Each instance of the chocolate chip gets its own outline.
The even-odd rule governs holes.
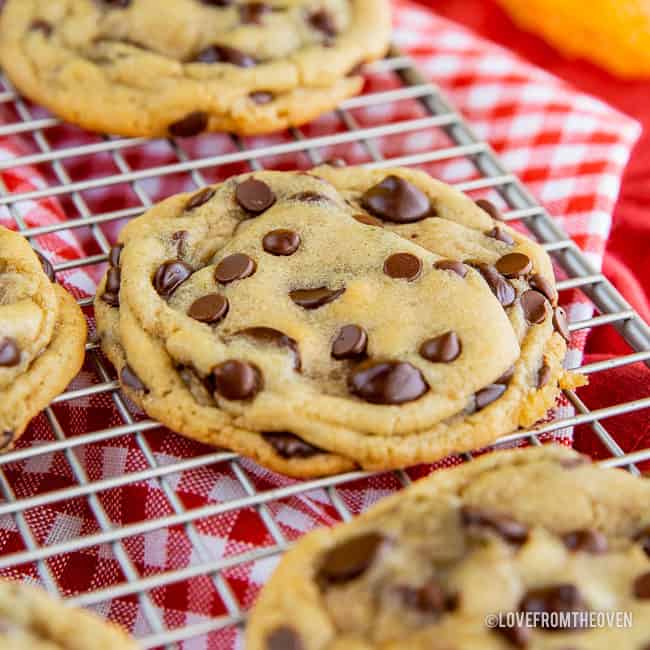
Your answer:
[[[119,268],[111,267],[107,273],[104,293],[102,296],[102,300],[113,307],[119,307],[119,294],[121,282],[121,272]]]
[[[182,258],[185,256],[186,250],[187,241],[189,234],[187,230],[175,231],[171,236],[171,240],[175,243],[176,247],[177,253],[178,258]]]
[[[389,361],[370,361],[361,364],[348,375],[348,387],[351,392],[367,402],[378,404],[399,404],[416,400],[428,391],[429,387],[419,369],[407,362]]]
[[[564,338],[567,343],[571,341],[571,334],[568,323],[565,310],[561,307],[557,307],[554,311],[553,318],[553,325],[556,331]]]
[[[515,366],[513,365],[504,372],[499,378],[494,381],[495,384],[501,384],[508,385],[514,374],[515,370]]]
[[[37,19],[32,21],[29,27],[29,30],[34,32],[35,31],[40,32],[46,37],[50,37],[53,31],[53,27],[52,24],[42,19]]]
[[[547,385],[550,380],[551,376],[551,369],[545,361],[540,368],[538,372],[537,379],[537,388],[540,389]]]
[[[277,454],[286,459],[299,458],[308,458],[327,452],[306,442],[294,434],[287,432],[265,432],[261,434],[265,441],[271,445]]]
[[[489,385],[475,393],[475,404],[476,410],[481,410],[500,398],[505,392],[507,387],[502,384],[495,383]]]
[[[119,268],[120,264],[120,260],[121,256],[124,246],[123,244],[115,244],[110,250],[108,256],[108,261],[110,265],[115,268]]]
[[[519,545],[525,543],[528,537],[528,527],[512,518],[495,512],[484,509],[471,506],[463,506],[460,512],[461,521],[464,526],[474,528],[487,528],[492,530],[508,542]]]
[[[315,202],[330,201],[329,197],[326,196],[313,191],[304,191],[299,193],[295,194],[290,197],[290,200],[293,200],[305,202]]]
[[[476,205],[492,217],[493,219],[501,221],[503,220],[503,216],[496,206],[490,201],[485,199],[480,199],[475,202]]]
[[[479,264],[475,266],[489,286],[491,290],[503,307],[511,306],[515,302],[516,294],[514,287],[492,266],[485,264]]]
[[[261,24],[263,16],[271,11],[271,7],[263,2],[249,2],[239,6],[239,13],[240,19],[243,24]]]
[[[231,64],[240,67],[246,68],[255,66],[257,62],[252,56],[234,48],[223,45],[211,45],[203,50],[195,57],[194,62],[207,63],[205,64],[224,63]]]
[[[531,277],[529,282],[532,288],[543,294],[553,305],[557,305],[557,293],[550,281],[540,274],[535,274]]]
[[[251,327],[236,332],[236,335],[241,335],[252,339],[261,344],[272,345],[282,348],[287,348],[292,352],[294,359],[294,369],[299,371],[301,368],[301,359],[297,341],[280,331],[269,327]]]
[[[7,450],[13,441],[15,435],[13,431],[7,430],[2,432],[0,436],[0,450]]]
[[[169,126],[169,133],[175,137],[191,137],[202,133],[206,128],[208,124],[208,114],[201,111],[196,111],[189,114],[185,117]]]
[[[170,297],[180,285],[192,275],[193,271],[189,265],[180,260],[171,260],[162,264],[157,270],[154,277],[153,282],[154,287],[159,295],[166,298]]]
[[[55,273],[52,265],[46,257],[41,253],[35,250],[43,271],[48,278],[51,282],[55,282]]]
[[[520,298],[520,302],[523,312],[524,317],[526,321],[532,324],[540,324],[545,320],[547,312],[546,306],[547,302],[545,296],[537,291],[533,290],[528,290],[523,293]]]
[[[510,245],[514,244],[514,239],[509,233],[499,226],[495,226],[494,228],[486,232],[486,236],[490,237],[497,240]]]
[[[127,364],[123,366],[120,374],[121,383],[135,391],[148,393],[148,390],[145,385],[140,379],[130,365]]]
[[[503,275],[509,278],[515,278],[527,275],[532,269],[532,263],[530,259],[527,255],[520,253],[511,253],[501,257],[496,263],[496,269]]]
[[[404,279],[408,281],[412,281],[416,279],[420,276],[422,269],[422,261],[417,257],[409,253],[396,253],[386,259],[383,268],[385,274],[394,279]]]
[[[506,625],[491,629],[505,639],[513,646],[517,648],[523,649],[527,648],[531,638],[531,628],[515,624],[511,626]]]
[[[203,205],[209,201],[216,194],[216,190],[210,187],[205,187],[193,195],[188,201],[185,207],[185,211],[190,211],[195,209]]]
[[[346,325],[340,329],[332,345],[331,352],[331,356],[336,359],[341,360],[339,359],[357,358],[365,355],[368,339],[366,331],[358,325]]]
[[[361,213],[353,214],[354,219],[362,224],[377,227],[383,227],[383,222],[377,218],[370,215]]]
[[[15,339],[10,337],[6,337],[0,340],[0,367],[14,367],[20,364],[21,358],[21,351]]]
[[[436,363],[448,363],[455,360],[461,353],[462,346],[460,340],[454,331],[449,331],[441,335],[429,339],[422,343],[419,349],[420,355],[429,361]]]
[[[336,24],[332,15],[324,9],[320,9],[310,14],[308,18],[308,22],[312,28],[322,33],[329,38],[333,38],[338,32]]]
[[[567,533],[562,536],[562,541],[569,550],[597,554],[605,553],[608,549],[608,542],[606,537],[599,531],[591,529],[582,529]]]
[[[378,184],[367,190],[361,197],[361,202],[364,208],[381,219],[397,223],[413,223],[433,215],[432,207],[428,197],[418,188],[407,181],[395,175],[390,175]]]
[[[222,284],[228,284],[236,280],[243,279],[254,274],[256,270],[256,263],[248,255],[237,253],[226,257],[216,266],[214,276],[216,281]]]
[[[646,572],[635,579],[633,588],[634,594],[637,599],[647,600],[650,599],[650,572]]]
[[[403,586],[398,587],[397,591],[403,604],[407,607],[418,610],[423,613],[436,614],[440,614],[444,612],[448,609],[448,599],[440,582],[435,578],[431,578],[426,583],[419,587]]]
[[[289,256],[296,252],[300,244],[301,240],[300,236],[295,232],[291,230],[281,229],[277,229],[266,234],[263,239],[263,247],[265,251],[273,255],[280,256]]]
[[[337,157],[333,157],[324,161],[323,164],[336,168],[342,168],[348,166],[345,160],[341,158]]]
[[[223,296],[216,293],[212,293],[199,298],[192,303],[187,312],[190,317],[203,323],[214,324],[225,317],[229,309],[229,304],[227,299]]]
[[[468,271],[468,267],[462,263],[458,261],[450,260],[441,260],[434,263],[434,268],[441,270],[448,270],[454,272],[462,278],[466,276]]]
[[[323,587],[334,584],[346,583],[360,577],[372,564],[379,549],[386,539],[382,534],[375,532],[366,533],[349,539],[330,549],[324,556],[321,562],[317,578],[319,584]]]
[[[558,584],[528,591],[524,596],[519,605],[519,611],[526,612],[554,613],[587,611],[586,605],[577,587],[571,584]],[[563,617],[549,617],[548,621],[542,618],[539,625],[546,630],[573,629],[566,626],[571,624],[571,620],[580,617],[571,617],[567,620]],[[551,627],[552,623],[557,623],[557,627]]]
[[[235,196],[237,202],[243,209],[253,214],[258,215],[262,213],[273,205],[276,199],[275,195],[269,186],[262,181],[251,178],[237,185]]]
[[[650,526],[649,526],[643,530],[635,536],[635,540],[641,544],[642,548],[648,557],[650,557]]]
[[[265,650],[304,650],[304,646],[299,636],[295,630],[288,626],[281,626],[272,631],[266,638],[265,645]]]
[[[264,91],[256,91],[249,94],[249,98],[257,105],[264,105],[272,102],[276,98],[272,93]]]
[[[289,294],[291,300],[297,305],[306,309],[315,309],[327,304],[338,298],[345,292],[345,288],[333,290],[326,287],[318,287],[320,288],[292,290]]]
[[[238,360],[230,360],[220,364],[213,369],[213,376],[215,391],[226,399],[239,401],[253,398],[259,391],[262,387],[262,377],[261,373],[257,367],[247,362]]]

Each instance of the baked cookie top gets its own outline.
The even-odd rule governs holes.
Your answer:
[[[650,641],[650,483],[619,470],[602,470],[570,450],[555,446],[489,454],[455,469],[439,471],[382,502],[348,524],[307,534],[286,554],[260,596],[248,622],[247,650],[484,650],[562,650],[571,648],[645,650]],[[593,612],[630,614],[632,627],[609,625],[581,629],[580,615]],[[536,627],[522,627],[513,614],[547,614],[547,624],[540,617]],[[490,627],[499,613],[505,627]]]
[[[391,29],[388,0],[268,0],[248,3],[238,0],[65,0],[8,0],[0,20],[0,62],[19,89],[69,120],[95,130],[131,135],[195,135],[201,131],[231,128],[241,132],[261,132],[303,122],[337,104],[341,99],[359,90],[361,81],[354,73],[359,64],[384,55]]]
[[[7,449],[22,432],[29,420],[66,386],[79,369],[83,360],[87,325],[80,310],[71,296],[55,283],[52,267],[46,259],[37,255],[23,237],[0,226],[0,434],[0,448]]]
[[[180,432],[219,430],[258,432],[290,432],[320,450],[334,452],[366,467],[386,467],[433,459],[458,448],[472,448],[540,417],[553,402],[563,373],[564,340],[553,328],[556,297],[549,259],[539,246],[500,223],[462,194],[420,172],[409,170],[336,169],[325,166],[308,173],[263,172],[237,177],[221,185],[167,200],[123,229],[113,266],[95,304],[104,348],[120,370],[128,363],[127,389],[134,389],[146,411]]]
[[[41,589],[15,582],[2,580],[0,584],[0,647],[4,650],[102,650],[137,650],[137,645],[119,628],[86,611],[69,608],[49,596]]]

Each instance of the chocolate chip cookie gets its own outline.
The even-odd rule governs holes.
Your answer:
[[[293,476],[323,475],[354,468],[383,469],[436,460],[452,452],[473,449],[541,418],[554,403],[561,386],[572,386],[579,379],[562,368],[569,332],[557,299],[550,261],[543,249],[493,217],[467,197],[421,172],[406,169],[374,170],[322,166],[309,173],[261,172],[235,177],[222,184],[166,200],[124,228],[96,300],[96,316],[103,349],[119,371],[124,390],[153,417],[182,434],[253,457],[262,464]]]
[[[343,99],[360,91],[362,80],[358,73],[359,65],[384,55],[390,35],[390,17],[388,0],[130,0],[7,0],[0,21],[0,64],[19,90],[66,120],[95,131],[131,136],[192,136],[205,131],[230,131],[242,134],[265,133],[301,124],[337,106]]]
[[[23,432],[32,417],[48,405],[53,398],[62,392],[82,366],[86,339],[86,323],[82,313],[72,296],[54,282],[54,273],[48,261],[38,256],[23,237],[0,226],[0,450],[10,449],[15,441]]]
[[[259,597],[248,624],[247,650],[612,650],[647,650],[650,638],[650,482],[624,472],[599,468],[573,451],[556,446],[493,453],[454,469],[438,471],[391,498],[387,498],[351,523],[310,533],[287,553]],[[608,624],[596,614],[615,616],[617,611],[630,617]]]
[[[2,580],[0,584],[0,649],[9,650],[137,650],[137,645],[119,628],[86,611],[69,608],[50,597],[40,589],[20,583]]]

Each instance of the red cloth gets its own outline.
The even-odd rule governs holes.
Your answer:
[[[493,0],[419,0],[441,15],[461,23],[488,38],[512,50],[547,71],[567,81],[577,88],[601,99],[638,120],[644,127],[643,134],[634,151],[624,175],[620,196],[614,212],[612,231],[608,241],[603,264],[604,273],[646,321],[650,322],[650,212],[650,104],[647,100],[650,90],[650,81],[623,81],[585,61],[569,60],[538,37],[519,29]],[[590,387],[581,391],[580,396],[590,407],[597,408],[649,396],[650,392],[650,369],[640,363],[632,366],[593,375]],[[624,448],[630,451],[650,446],[650,412],[643,409],[635,414],[604,422]],[[586,348],[586,363],[616,355],[629,353],[630,349],[613,327],[597,327],[590,333]],[[599,452],[593,447],[594,435],[583,432],[576,437],[576,444],[589,453]]]

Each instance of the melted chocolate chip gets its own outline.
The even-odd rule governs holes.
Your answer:
[[[190,211],[195,209],[203,205],[209,201],[216,194],[216,190],[210,187],[205,187],[193,195],[188,201],[185,207],[185,211]]]
[[[222,284],[228,284],[236,280],[243,279],[254,274],[256,270],[256,263],[251,258],[244,254],[237,253],[227,256],[219,263],[215,269],[214,276],[216,281]]]
[[[234,48],[223,45],[217,45],[215,44],[204,49],[194,59],[195,62],[210,64],[219,63],[225,63],[234,65],[240,67],[246,68],[255,66],[257,62],[252,56]]]
[[[230,360],[220,364],[212,370],[215,392],[227,399],[236,401],[252,399],[258,393],[262,387],[262,377],[261,373],[257,367],[247,362],[238,360]]]
[[[420,346],[419,351],[420,355],[429,361],[436,363],[448,363],[455,360],[460,356],[462,348],[461,342],[457,335],[454,331],[450,331],[438,336],[427,340]]]
[[[635,536],[635,541],[639,542],[647,556],[650,557],[650,526],[649,526],[643,530]]]
[[[265,641],[265,650],[304,650],[304,646],[297,632],[292,628],[288,626],[281,626],[269,633]]]
[[[441,260],[434,263],[434,268],[441,270],[448,270],[453,272],[463,278],[467,275],[468,271],[468,267],[461,262],[452,260]]]
[[[476,410],[481,410],[491,404],[503,395],[507,387],[503,384],[495,383],[489,385],[475,393],[475,404]]]
[[[251,327],[239,331],[235,334],[248,337],[261,344],[268,345],[273,345],[277,347],[289,349],[292,352],[294,360],[294,369],[299,371],[301,368],[301,359],[297,341],[280,331],[269,327]]]
[[[541,588],[529,590],[524,596],[519,605],[519,611],[524,612],[559,613],[587,611],[587,607],[577,587],[572,584],[560,584]],[[568,623],[564,618],[554,618],[544,619],[540,622],[542,629],[549,630],[573,629],[559,626]],[[560,623],[556,628],[549,625],[555,622]]]
[[[153,281],[154,287],[159,295],[166,298],[170,297],[180,285],[188,279],[192,275],[193,271],[189,265],[180,260],[172,260],[162,264],[156,272]]]
[[[271,11],[271,7],[263,2],[249,2],[239,6],[239,13],[240,19],[243,24],[261,24],[263,16]]]
[[[422,261],[417,257],[409,253],[396,253],[386,259],[383,268],[385,274],[394,279],[404,279],[408,281],[412,281],[416,279],[420,276],[422,269]]]
[[[647,600],[650,599],[650,572],[646,572],[636,578],[634,582],[633,589],[634,594],[637,599]]]
[[[0,367],[14,367],[20,364],[21,358],[21,352],[16,340],[10,337],[6,337],[0,340]]]
[[[136,391],[148,393],[148,390],[145,385],[140,379],[130,365],[126,364],[121,370],[120,377],[122,384]]]
[[[192,303],[187,312],[190,317],[201,322],[209,324],[215,324],[221,320],[226,316],[229,309],[229,304],[227,298],[217,293],[213,293],[199,298]]]
[[[370,361],[361,364],[348,375],[348,390],[367,402],[378,404],[400,404],[416,400],[427,392],[429,387],[419,369],[407,362],[389,361]]]
[[[533,290],[528,290],[523,293],[520,298],[520,304],[522,308],[524,317],[529,324],[541,324],[546,318],[547,311],[546,306],[547,302],[545,296],[537,291]]]
[[[562,536],[562,541],[569,550],[594,554],[598,554],[605,553],[608,549],[608,542],[606,537],[601,532],[591,529],[582,529],[567,533]]]
[[[296,252],[300,244],[301,240],[300,236],[295,232],[291,230],[281,229],[271,231],[264,236],[263,241],[263,247],[265,251],[273,255],[280,256],[289,256]]]
[[[530,259],[527,255],[520,253],[511,253],[501,257],[496,263],[496,268],[503,276],[510,278],[517,278],[527,275],[532,269],[532,263]]]
[[[119,307],[119,294],[121,282],[121,273],[119,268],[111,267],[108,271],[106,278],[105,289],[104,293],[102,296],[102,300],[113,307]]]
[[[527,648],[531,638],[531,631],[530,627],[520,626],[516,624],[511,626],[506,626],[506,625],[491,629],[508,641],[511,645],[517,648],[523,649]]]
[[[41,32],[45,37],[49,37],[53,32],[53,28],[52,24],[42,19],[37,19],[32,21],[28,29],[33,32]]]
[[[116,244],[110,249],[108,257],[108,261],[110,265],[115,268],[119,268],[120,264],[120,260],[121,256],[124,246],[123,244]]]
[[[381,219],[397,223],[411,223],[419,221],[433,215],[432,207],[428,197],[418,188],[407,181],[395,175],[390,175],[378,184],[367,190],[361,197],[361,202],[364,208]]]
[[[366,331],[358,325],[346,325],[340,329],[332,345],[331,352],[331,356],[337,360],[353,358],[357,358],[365,355],[368,341],[368,337]]]
[[[515,302],[516,294],[514,287],[492,266],[485,264],[479,264],[475,266],[481,274],[493,293],[497,298],[500,304],[504,307],[510,306]]]
[[[432,614],[436,615],[441,614],[449,609],[449,600],[440,582],[435,578],[431,578],[421,586],[417,587],[405,586],[401,586],[397,588],[398,593],[403,604],[407,607],[418,610],[423,613]]]
[[[503,220],[503,216],[496,206],[490,201],[485,199],[480,199],[475,202],[477,206],[490,215],[493,219],[501,221]]]
[[[333,290],[326,287],[318,287],[320,288],[292,290],[289,295],[292,301],[299,306],[305,309],[316,309],[333,301],[339,297],[345,292],[345,288],[337,289]]]
[[[171,240],[175,243],[176,247],[177,253],[178,258],[182,258],[185,256],[186,250],[187,241],[189,234],[187,230],[175,231],[171,236]]]
[[[277,454],[286,459],[299,458],[308,458],[327,452],[306,442],[294,434],[287,432],[266,432],[261,434],[265,441],[271,445]]]
[[[272,102],[276,98],[272,93],[264,91],[256,91],[249,94],[249,98],[257,105],[265,105]]]
[[[518,545],[525,543],[528,537],[528,527],[521,523],[510,517],[480,508],[469,506],[464,506],[461,510],[460,514],[462,524],[467,527],[478,528],[486,528],[491,530],[510,543]]]
[[[4,431],[0,435],[0,450],[4,450],[8,449],[13,441],[15,435],[13,431],[8,430]]]
[[[330,201],[329,197],[326,196],[313,191],[305,191],[298,193],[291,196],[289,200],[294,200],[304,202],[315,202]]]
[[[333,38],[338,32],[336,24],[332,15],[324,9],[320,9],[310,14],[308,18],[309,25],[329,38]]]
[[[43,254],[38,251],[35,251],[41,265],[43,271],[50,281],[53,282],[55,281],[55,273],[52,265],[49,261]]]
[[[486,236],[490,237],[497,240],[510,245],[514,244],[514,239],[509,233],[499,226],[495,226],[494,228],[486,232]]]
[[[346,160],[337,157],[333,157],[324,161],[323,164],[336,168],[343,168],[347,166]]]
[[[175,137],[191,137],[200,134],[207,128],[208,122],[208,114],[201,111],[196,111],[189,114],[185,117],[169,126],[169,133]]]
[[[341,584],[349,582],[361,576],[372,564],[378,551],[385,540],[384,536],[376,532],[370,532],[354,537],[343,542],[328,551],[323,558],[318,573],[317,579],[322,588],[334,584]]]
[[[534,274],[529,281],[531,287],[544,295],[551,303],[553,305],[557,305],[557,293],[550,281],[540,274]]]
[[[377,227],[383,227],[383,222],[377,218],[370,215],[361,213],[353,214],[354,219],[362,224]]]
[[[545,361],[540,368],[538,372],[537,379],[537,388],[540,389],[547,385],[550,380],[551,376],[551,369]]]
[[[562,307],[558,307],[554,310],[553,319],[553,324],[556,331],[564,338],[566,342],[570,342],[571,338],[571,333],[569,329],[568,322],[566,317],[566,313]]]
[[[259,215],[269,208],[274,204],[276,199],[275,195],[269,186],[262,181],[253,178],[249,178],[236,186],[235,197],[237,202],[244,210],[255,215]]]

